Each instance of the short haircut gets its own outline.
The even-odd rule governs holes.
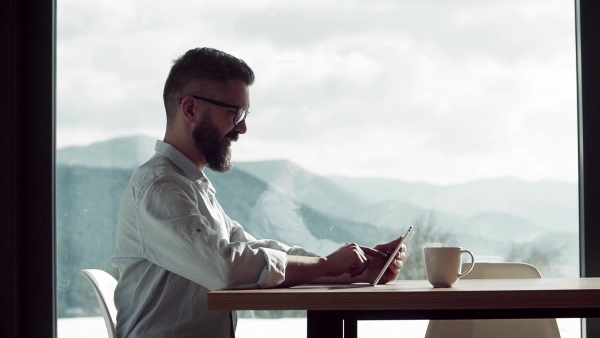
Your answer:
[[[191,85],[196,85],[200,86],[208,84],[224,85],[229,80],[240,80],[244,82],[249,86],[254,82],[254,74],[252,70],[244,61],[224,52],[210,48],[196,48],[190,50],[175,60],[165,83],[163,97],[167,118],[167,124],[170,124],[176,113],[179,101],[183,96],[193,94],[183,92]],[[206,93],[193,93],[197,95],[206,95]],[[204,90],[209,90],[212,88],[207,88]]]

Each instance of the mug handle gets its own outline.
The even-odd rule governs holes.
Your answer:
[[[475,262],[474,256],[472,252],[468,250],[464,249],[461,249],[461,254],[466,253],[470,255],[471,257],[471,263],[467,270],[463,272],[459,273],[459,275],[458,277],[460,278],[464,276],[470,272],[474,268]]]

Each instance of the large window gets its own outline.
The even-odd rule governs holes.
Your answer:
[[[258,77],[252,88],[248,131],[234,147],[235,168],[226,175],[209,174],[227,213],[257,236],[275,238],[325,254],[350,240],[370,245],[396,237],[409,223],[417,226],[402,279],[424,278],[421,250],[428,242],[469,247],[481,261],[524,261],[536,265],[545,277],[577,276],[579,272],[577,169],[576,77],[573,3],[567,0],[458,2],[407,1],[373,2],[321,1],[284,4],[266,1],[229,3],[172,1],[150,5],[141,1],[85,2],[58,0],[56,165],[57,297],[60,335],[79,318],[99,315],[95,298],[77,270],[90,266],[117,273],[110,264],[120,197],[132,171],[152,154],[154,140],[163,138],[165,119],[161,101],[162,87],[172,60],[190,48],[204,46],[216,47],[246,60]],[[301,316],[297,313],[242,313],[242,317]]]

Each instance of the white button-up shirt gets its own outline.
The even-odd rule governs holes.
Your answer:
[[[183,154],[165,142],[157,141],[155,156],[135,171],[125,191],[119,214],[116,241],[116,250],[111,263],[119,269],[120,277],[114,296],[117,309],[117,337],[234,337],[236,314],[228,311],[208,311],[207,306],[207,292],[211,290],[273,287],[284,281],[287,255],[314,255],[298,247],[291,247],[273,240],[257,240],[226,215],[216,199],[214,188],[206,176]]]

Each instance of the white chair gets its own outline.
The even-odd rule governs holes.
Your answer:
[[[503,319],[499,320],[430,320],[425,337],[428,338],[440,338],[444,337],[461,338],[497,338],[503,337],[518,338],[547,337],[548,338],[560,338],[560,333],[555,319]],[[529,264],[523,263],[476,263],[472,271],[462,279],[489,279],[540,278],[542,277],[538,269]],[[463,264],[463,269],[468,268],[468,264]]]
[[[92,285],[102,312],[109,338],[116,338],[116,317],[117,311],[114,302],[114,292],[118,282],[109,274],[103,270],[93,269],[83,269],[79,271]]]

